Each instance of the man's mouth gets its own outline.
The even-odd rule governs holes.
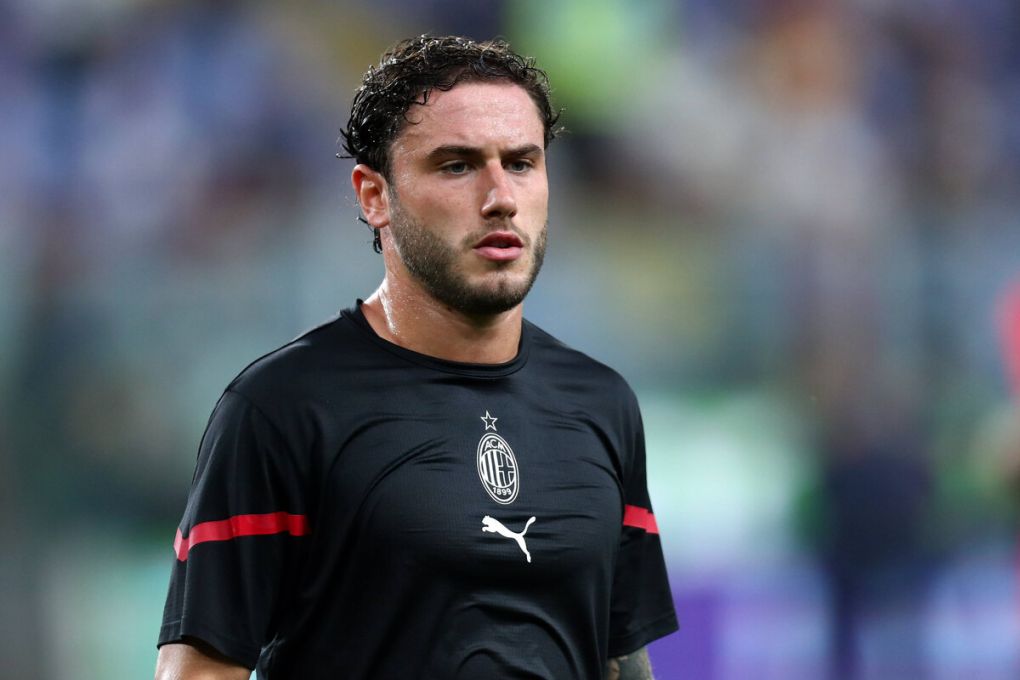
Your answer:
[[[524,242],[513,231],[499,231],[488,234],[473,246],[474,251],[484,258],[494,261],[511,261],[520,257],[523,252]]]

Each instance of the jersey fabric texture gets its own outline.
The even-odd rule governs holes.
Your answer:
[[[636,398],[618,373],[571,349],[525,320],[517,358],[506,364],[480,365],[439,360],[393,345],[375,334],[357,306],[252,364],[230,384],[215,408],[202,441],[188,502],[175,542],[175,557],[159,644],[197,638],[266,678],[429,679],[525,678],[590,680],[603,677],[607,659],[631,652],[677,628],[659,539],[647,492],[643,432]]]

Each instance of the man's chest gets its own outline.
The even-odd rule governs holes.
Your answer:
[[[484,570],[493,570],[508,578],[560,578],[594,561],[611,559],[618,542],[622,512],[618,461],[623,452],[616,450],[613,436],[594,413],[518,394],[489,395],[469,390],[446,390],[445,396],[422,394],[420,399],[393,404],[372,413],[340,444],[323,480],[320,520],[324,529],[332,526],[342,541],[359,554],[467,578]]]

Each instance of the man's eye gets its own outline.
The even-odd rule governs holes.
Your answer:
[[[468,164],[464,162],[451,162],[441,167],[443,171],[450,174],[464,174],[468,169]]]
[[[508,169],[512,172],[524,172],[531,168],[532,166],[531,162],[524,160],[519,160],[515,161],[511,161],[508,165]]]

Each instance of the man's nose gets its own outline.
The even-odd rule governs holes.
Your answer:
[[[511,218],[516,216],[517,208],[514,190],[510,177],[501,164],[495,164],[486,167],[484,174],[485,180],[484,189],[485,193],[481,210],[483,218]]]

